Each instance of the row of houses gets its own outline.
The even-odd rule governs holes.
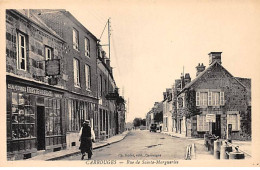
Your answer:
[[[74,17],[70,12],[63,10],[15,10],[11,9],[6,11],[6,106],[7,151],[7,159],[11,160],[24,159],[32,157],[43,152],[50,152],[73,147],[79,146],[79,138],[78,134],[84,120],[87,119],[91,121],[91,125],[96,135],[97,140],[102,140],[123,132],[125,128],[125,102],[124,97],[120,96],[113,75],[113,71],[110,65],[110,61],[102,47],[99,40]]]
[[[176,79],[172,87],[163,92],[163,100],[159,102],[162,106],[162,122],[157,122],[153,120],[157,113],[153,111],[154,108],[148,112],[146,117],[148,120],[147,126],[149,127],[151,123],[161,124],[163,133],[164,132],[175,134],[180,136],[195,137],[204,137],[204,134],[213,134],[223,139],[251,140],[251,79],[247,78],[234,77],[228,70],[223,67],[221,57],[222,52],[211,52],[209,55],[209,66],[206,68],[203,63],[199,63],[196,67],[196,77],[191,81],[190,73],[182,74],[180,79]]]

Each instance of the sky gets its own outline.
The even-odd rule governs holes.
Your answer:
[[[162,101],[163,97],[163,92],[168,88],[172,87],[174,80],[180,78],[183,68],[185,73],[190,73],[192,79],[195,78],[196,71],[195,67],[200,63],[204,63],[208,68],[209,62],[208,53],[222,51],[222,65],[233,75],[239,77],[252,78],[253,90],[260,85],[259,74],[258,76],[260,61],[258,58],[260,55],[260,36],[259,32],[260,22],[260,17],[259,2],[251,0],[246,1],[220,0],[216,1],[210,0],[189,0],[185,1],[175,0],[120,0],[104,0],[92,1],[84,0],[65,1],[57,0],[50,4],[39,1],[36,3],[26,3],[18,5],[15,1],[3,7],[10,8],[26,8],[65,9],[70,12],[91,32],[99,39],[109,17],[111,20],[111,65],[113,68],[114,77],[121,93],[127,101],[128,105],[127,122],[131,121],[136,117],[145,118],[146,113],[152,108],[155,102]],[[107,44],[107,31],[106,29],[101,39],[101,44]]]
[[[125,3],[115,3],[115,1],[104,1],[107,3],[97,4],[91,4],[73,9],[75,7],[67,8],[78,20],[99,39],[109,17],[111,20],[111,63],[117,85],[127,101],[128,105],[127,121],[131,121],[136,117],[144,118],[146,114],[153,106],[154,102],[162,101],[163,97],[163,92],[168,88],[172,87],[174,80],[180,78],[181,74],[184,68],[184,73],[190,73],[192,79],[195,78],[196,71],[195,67],[200,63],[204,63],[208,68],[209,62],[208,52],[222,52],[222,64],[233,76],[252,78],[254,77],[255,70],[259,64],[258,56],[260,56],[259,43],[260,38],[259,33],[259,11],[254,3],[238,1],[222,1],[222,3],[211,1],[188,1],[184,2],[176,1],[137,1]],[[101,39],[101,44],[107,44],[108,41],[106,29]]]

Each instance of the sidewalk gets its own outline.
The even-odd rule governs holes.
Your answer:
[[[202,160],[200,159],[209,160],[214,160],[214,156],[211,154],[210,153],[204,145],[204,139],[198,138],[187,137],[182,134],[180,134],[172,132],[160,132],[162,133],[173,137],[182,138],[186,140],[190,140],[191,142],[195,144],[196,150],[196,158],[194,159]]]
[[[29,159],[27,159],[28,161],[32,160],[36,160],[47,161],[56,160],[69,156],[80,153],[79,147],[77,146],[76,146],[69,149],[62,150],[60,151],[47,153],[45,154],[38,155]],[[103,141],[98,142],[94,143],[93,144],[93,150],[96,149],[112,144],[120,141],[124,139],[127,135],[129,131],[126,131],[121,134],[114,136]]]
[[[204,144],[204,140],[203,138],[199,138],[185,137],[184,135],[172,132],[161,132],[161,133],[169,135],[173,137],[182,138],[186,139],[187,140],[193,141],[194,144],[195,142],[196,150],[196,159],[204,159],[211,160],[215,159],[213,155],[208,151]],[[246,159],[250,158],[252,154],[251,150],[251,146],[252,142],[250,141],[243,141],[233,140],[232,143],[233,146],[239,146],[239,150],[243,152],[245,155],[245,159]]]

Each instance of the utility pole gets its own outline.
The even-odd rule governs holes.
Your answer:
[[[108,20],[108,39],[109,53],[109,60],[110,58],[110,37],[111,35],[110,26],[111,28],[110,23],[110,17]]]

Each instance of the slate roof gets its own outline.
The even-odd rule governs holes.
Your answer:
[[[183,88],[178,95],[182,93],[184,91],[189,88],[196,82],[206,73],[207,73],[207,71],[215,65],[219,65],[221,67],[232,77],[240,84],[245,88],[247,87],[240,81],[230,73],[217,61],[216,61],[213,63],[207,68],[202,72],[194,79]]]

